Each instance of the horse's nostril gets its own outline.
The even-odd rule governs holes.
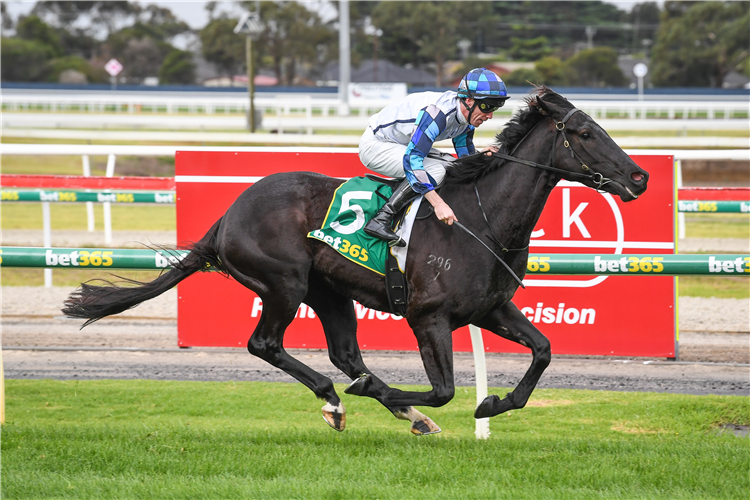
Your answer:
[[[630,176],[633,181],[635,182],[639,182],[643,180],[644,179],[644,175],[642,173],[638,172],[633,172]]]

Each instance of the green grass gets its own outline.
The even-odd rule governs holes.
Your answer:
[[[89,270],[67,269],[60,269],[53,272],[52,285],[56,287],[77,287],[84,282],[96,279],[103,279],[116,282],[120,281],[116,276],[144,282],[150,282],[157,278],[161,272],[156,270],[119,270],[105,271],[93,269]],[[0,286],[44,286],[44,269],[27,268],[1,268],[0,273]]]
[[[741,277],[725,276],[680,276],[678,280],[678,296],[729,298],[744,299],[750,298],[750,277],[746,276]]]
[[[159,230],[164,231],[175,230],[176,224],[176,210],[174,205],[140,204],[132,205],[112,204],[111,209],[113,230]],[[3,203],[0,209],[0,226],[4,229],[43,229],[43,223],[41,203],[25,202],[17,203]],[[87,230],[87,225],[86,207],[84,203],[50,203],[50,222],[53,230]],[[101,204],[95,204],[94,209],[96,230],[103,230],[103,210]]]
[[[718,213],[714,214],[686,214],[685,218],[686,224],[686,237],[691,238],[737,238],[750,239],[750,214],[733,214]]]
[[[345,395],[344,402],[348,409],[347,431],[338,434],[321,421],[320,402],[300,384],[241,382],[83,381],[7,380],[7,423],[2,430],[2,497],[7,499],[86,498],[319,498],[344,499],[367,498],[511,498],[515,499],[602,498],[746,498],[750,485],[748,440],[719,430],[721,424],[750,424],[750,401],[742,397],[561,390],[537,390],[530,407],[491,419],[492,438],[480,442],[473,437],[474,390],[459,387],[456,398],[445,407],[425,410],[444,430],[440,435],[419,438],[409,435],[408,423],[394,419],[387,410],[372,400]]]

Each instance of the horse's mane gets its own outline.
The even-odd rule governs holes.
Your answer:
[[[566,99],[545,86],[540,86],[535,89],[524,99],[527,106],[516,112],[501,133],[496,135],[495,142],[501,153],[510,154],[520,142],[547,114],[539,107],[539,100],[543,100],[545,104],[549,104],[567,110],[574,109],[573,105]],[[494,157],[490,157],[480,153],[477,153],[454,160],[447,169],[444,184],[452,184],[465,183],[479,178],[503,164],[504,160]]]

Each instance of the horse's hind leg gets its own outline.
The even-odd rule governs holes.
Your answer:
[[[391,388],[372,373],[365,365],[356,338],[357,322],[353,301],[322,285],[315,286],[314,280],[311,280],[308,293],[304,301],[313,309],[320,320],[326,336],[330,360],[340,370],[356,382],[366,377],[369,393],[376,393],[380,394]],[[442,430],[429,418],[411,406],[388,407],[396,418],[411,421],[411,432],[417,435],[433,434]],[[366,393],[358,395],[371,395]]]
[[[502,400],[496,395],[490,395],[475,409],[475,418],[482,418],[494,416],[510,410],[524,407],[537,384],[542,374],[551,361],[551,351],[549,341],[518,309],[511,301],[492,311],[482,318],[474,322],[474,324],[507,339],[520,344],[531,349],[533,357],[530,366],[517,387]]]
[[[283,338],[286,329],[294,318],[302,298],[302,293],[295,293],[290,289],[285,289],[284,293],[262,296],[263,302],[263,310],[259,322],[248,343],[248,351],[287,373],[308,387],[317,397],[326,401],[323,411],[326,422],[338,431],[343,431],[345,427],[345,410],[338,395],[334,389],[332,381],[291,356],[283,347]],[[294,299],[295,294],[300,300]]]

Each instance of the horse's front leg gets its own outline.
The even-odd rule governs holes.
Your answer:
[[[354,381],[345,392],[374,398],[390,409],[399,418],[410,420],[414,417],[398,413],[395,409],[413,406],[428,406],[437,407],[445,405],[453,398],[455,391],[453,373],[452,332],[446,318],[429,315],[425,315],[419,318],[409,318],[409,323],[417,339],[425,371],[432,386],[431,390],[426,392],[404,391],[386,386],[380,386],[373,383],[374,379],[367,374]]]
[[[475,418],[482,418],[494,416],[510,410],[524,407],[537,384],[542,374],[551,361],[551,353],[549,340],[538,330],[512,302],[507,303],[493,310],[480,319],[471,321],[475,325],[531,349],[533,357],[529,368],[516,388],[502,399],[495,395],[491,395],[484,399],[475,410]]]

